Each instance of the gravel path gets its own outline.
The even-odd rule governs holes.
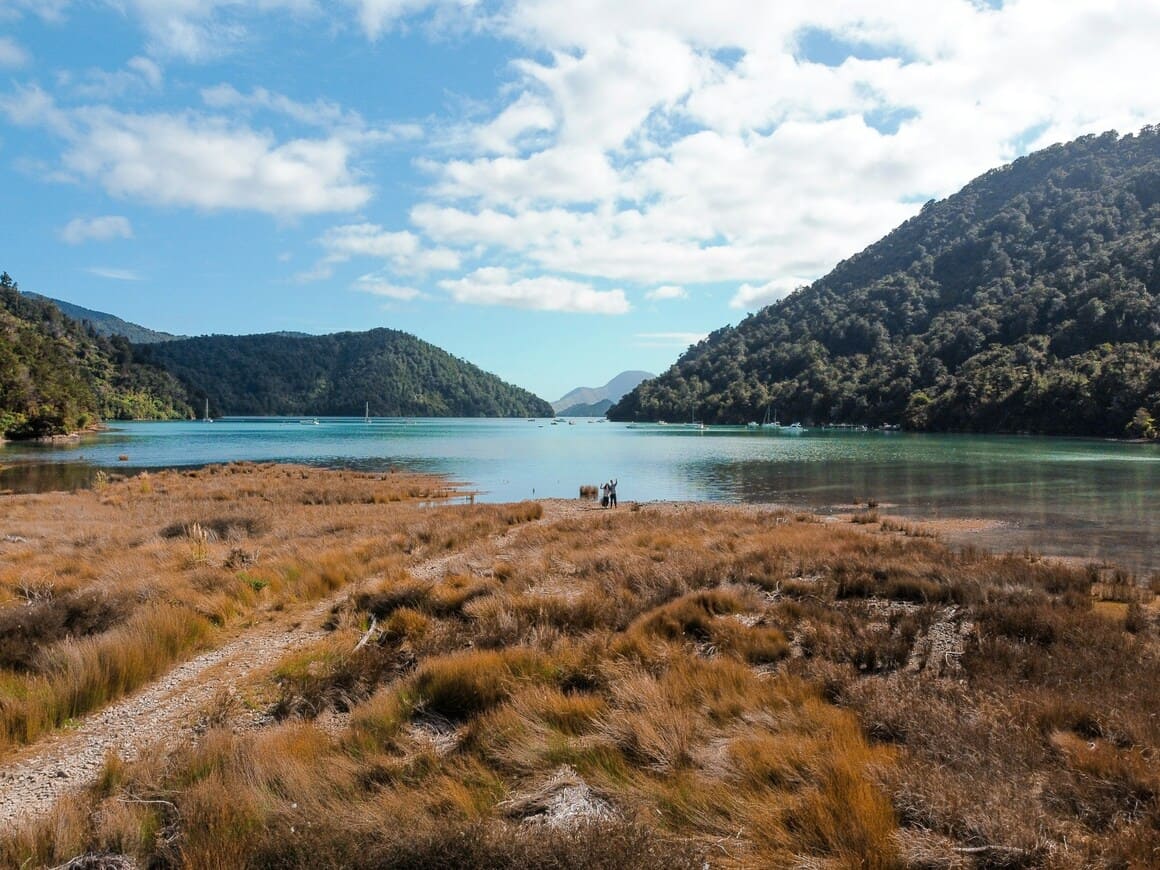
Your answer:
[[[48,811],[61,796],[92,781],[98,775],[107,753],[113,751],[127,761],[136,758],[142,750],[160,740],[194,739],[197,714],[210,705],[217,693],[252,671],[271,665],[288,652],[321,639],[326,633],[321,626],[335,600],[329,598],[307,611],[273,613],[265,622],[224,645],[181,664],[144,690],[85,718],[76,729],[60,731],[18,753],[0,769],[0,830]]]
[[[174,668],[158,681],[135,694],[84,718],[75,729],[61,730],[15,753],[0,765],[0,831],[47,813],[62,796],[95,780],[110,750],[129,761],[151,746],[198,739],[198,715],[211,705],[217,694],[253,672],[270,666],[292,651],[318,641],[328,633],[321,627],[334,604],[348,593],[344,590],[319,603],[260,615],[262,622],[222,645]],[[432,579],[459,568],[465,554],[452,554],[411,566],[412,577]],[[537,523],[550,523],[590,508],[574,501],[543,500],[544,515]],[[493,546],[507,546],[522,526],[508,530],[490,541]]]

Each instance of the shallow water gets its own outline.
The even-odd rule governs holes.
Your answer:
[[[0,488],[20,491],[67,490],[86,485],[96,470],[122,471],[237,461],[289,461],[373,471],[396,467],[448,475],[485,501],[509,501],[535,497],[576,497],[579,486],[617,478],[621,501],[678,500],[773,503],[835,511],[875,500],[884,513],[920,518],[988,518],[999,524],[968,538],[982,546],[1113,561],[1137,572],[1160,571],[1160,521],[1155,514],[1160,481],[1160,446],[1091,440],[811,430],[801,434],[725,427],[631,426],[582,419],[572,422],[478,419],[321,419],[316,426],[312,420],[222,420],[211,423],[119,423],[106,432],[61,444],[0,446]]]

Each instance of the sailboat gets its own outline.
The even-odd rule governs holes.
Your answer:
[[[209,411],[209,401],[208,396],[205,400],[205,407],[203,419],[203,422],[212,424],[213,420],[210,416]]]
[[[364,422],[369,425],[371,421],[369,413],[369,400],[365,405],[364,418]]]

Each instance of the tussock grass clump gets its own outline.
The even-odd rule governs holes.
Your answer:
[[[357,644],[350,632],[340,632],[325,641],[284,659],[275,670],[274,677],[279,689],[279,696],[271,711],[279,720],[292,716],[311,718],[326,710],[347,712],[358,702],[370,696],[380,684],[407,670],[411,662],[396,646],[367,645],[355,650]]]
[[[44,597],[23,607],[0,611],[0,668],[21,672],[38,670],[42,651],[53,642],[62,637],[84,637],[101,633],[126,620],[135,608],[136,602],[126,596],[109,595],[97,590],[73,591],[57,597]]]
[[[415,708],[453,720],[462,720],[486,711],[508,698],[519,682],[552,680],[556,676],[549,660],[528,650],[516,650],[468,652],[433,659],[419,667],[412,684]]]
[[[180,658],[207,642],[212,633],[208,620],[186,609],[162,604],[141,609],[121,625],[102,634],[74,640],[67,639],[47,647],[41,654],[36,672],[21,679],[8,678],[3,685],[11,695],[0,709],[0,737],[5,745],[30,742],[66,721],[85,714],[147,683]]]

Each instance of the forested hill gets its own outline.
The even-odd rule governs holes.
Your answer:
[[[179,385],[163,371],[136,363],[125,338],[103,338],[63,314],[50,300],[22,295],[15,281],[5,272],[0,275],[0,436],[13,438],[49,436],[84,430],[103,419],[166,418],[187,416],[189,409],[183,402]]]
[[[164,366],[183,383],[199,409],[204,398],[209,398],[211,415],[321,415],[362,416],[368,402],[372,416],[553,416],[551,406],[545,401],[408,334],[385,328],[362,332],[349,332],[318,336],[271,334],[243,336],[210,336],[134,347],[138,356]]]
[[[608,412],[616,420],[685,419],[694,411],[699,419],[720,423],[760,420],[768,406],[782,419],[814,423],[899,424],[913,429],[1156,437],[1153,419],[1160,417],[1160,129],[1148,127],[1136,135],[1103,134],[1044,149],[984,175],[944,201],[928,203],[918,215],[808,287],[730,327],[722,328],[688,351],[663,375],[638,387]]]

